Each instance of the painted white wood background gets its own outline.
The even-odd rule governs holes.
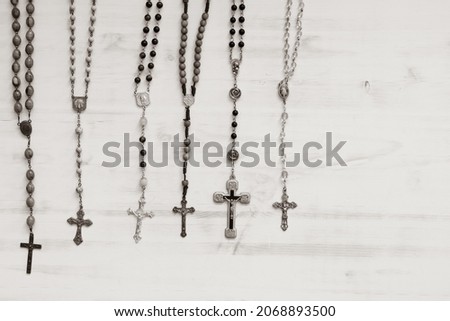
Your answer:
[[[0,148],[0,299],[31,300],[243,299],[247,300],[366,299],[450,299],[450,208],[447,185],[450,180],[450,35],[449,2],[445,0],[306,1],[304,31],[299,67],[291,85],[288,137],[299,148],[308,141],[324,142],[326,132],[333,132],[335,140],[348,141],[342,153],[349,166],[309,168],[302,165],[290,171],[290,199],[299,202],[299,208],[290,213],[290,230],[280,231],[280,213],[270,205],[280,197],[279,170],[262,165],[238,171],[242,191],[252,192],[252,204],[238,207],[238,239],[224,239],[225,206],[212,203],[212,192],[223,190],[229,171],[225,166],[191,168],[189,201],[198,211],[188,218],[188,238],[179,238],[180,218],[170,211],[180,201],[180,170],[172,163],[167,167],[149,170],[150,182],[147,205],[156,213],[155,219],[144,221],[142,242],[136,246],[132,238],[136,222],[125,211],[137,205],[138,173],[135,157],[130,168],[103,168],[102,146],[109,141],[121,142],[125,131],[138,138],[138,109],[134,106],[132,82],[136,70],[143,15],[143,0],[119,0],[99,1],[89,107],[83,118],[85,208],[94,225],[84,231],[85,242],[78,248],[71,242],[76,230],[65,221],[76,212],[74,149],[75,116],[71,108],[68,75],[68,1],[41,0],[36,3],[35,108],[33,112],[36,183],[36,241],[43,244],[43,250],[35,252],[32,276],[25,275],[26,251],[18,246],[29,237],[26,230],[24,139],[18,132],[11,96],[11,21],[9,0],[0,3]],[[239,104],[239,138],[260,142],[265,134],[277,135],[281,108],[276,89],[282,70],[283,1],[263,0],[247,2],[245,62],[239,79],[244,95]],[[198,140],[228,143],[230,104],[227,94],[232,82],[227,57],[229,1],[213,1],[204,45],[201,80],[193,113],[193,128]],[[167,141],[181,130],[182,107],[177,68],[181,1],[165,1],[152,94],[149,138],[157,142]],[[89,0],[78,1],[79,52],[84,55]],[[196,29],[204,1],[191,1],[191,25]]]

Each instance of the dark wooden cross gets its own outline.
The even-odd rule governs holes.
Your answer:
[[[173,208],[173,212],[177,214],[181,214],[182,220],[182,229],[181,234],[180,234],[183,238],[187,236],[186,229],[186,215],[188,214],[192,214],[195,212],[195,208],[193,207],[187,208],[187,202],[186,200],[182,200],[181,203],[182,207],[175,207]]]
[[[239,186],[239,182],[233,178],[228,180],[226,185],[229,195],[224,194],[226,193],[216,192],[213,196],[213,200],[217,203],[221,203],[228,202],[227,223],[227,227],[225,230],[225,237],[230,238],[237,238],[237,231],[235,227],[236,205],[238,202],[242,204],[250,204],[250,193],[243,193],[239,195],[236,194]]]
[[[34,244],[34,234],[31,232],[29,236],[29,242],[27,243],[21,243],[19,247],[28,249],[27,269],[26,272],[27,274],[31,274],[32,266],[33,251],[36,249],[42,249],[42,245],[38,244]]]
[[[285,232],[288,228],[288,210],[291,209],[295,209],[298,205],[294,202],[289,202],[289,196],[285,193],[283,193],[282,198],[282,202],[275,202],[273,205],[274,208],[281,209],[282,211],[282,218],[281,229]]]
[[[77,218],[70,218],[66,221],[71,225],[76,225],[77,227],[77,231],[74,239],[72,240],[74,241],[76,245],[80,245],[83,241],[82,234],[82,227],[84,226],[88,227],[92,225],[92,221],[88,219],[86,221],[84,218],[85,213],[81,208],[77,213]]]

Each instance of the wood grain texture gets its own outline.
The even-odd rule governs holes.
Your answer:
[[[280,212],[270,206],[280,197],[279,170],[264,165],[238,170],[241,191],[252,192],[252,204],[238,207],[238,239],[224,239],[225,206],[212,203],[212,192],[224,190],[229,171],[225,166],[191,168],[189,201],[198,211],[188,218],[188,238],[179,238],[180,218],[170,211],[180,201],[180,169],[171,162],[166,168],[149,168],[148,206],[157,216],[143,223],[143,239],[137,247],[132,238],[136,222],[125,211],[137,205],[139,171],[134,157],[130,167],[104,168],[102,146],[109,141],[123,142],[124,132],[138,138],[138,109],[134,106],[132,84],[141,34],[144,0],[99,0],[91,90],[88,109],[83,116],[85,211],[95,225],[84,230],[85,243],[79,247],[73,245],[74,228],[65,223],[67,218],[76,214],[74,136],[75,117],[70,104],[68,45],[68,1],[41,0],[36,4],[35,108],[33,112],[36,183],[36,242],[43,243],[43,250],[35,252],[33,275],[25,275],[26,253],[18,244],[27,240],[25,197],[25,163],[22,157],[26,142],[18,132],[12,107],[10,1],[0,2],[0,144],[2,148],[0,155],[0,299],[9,300],[156,300],[233,299],[252,300],[417,299],[450,299],[450,208],[447,185],[450,180],[449,120],[450,85],[450,2],[445,0],[307,1],[305,10],[304,34],[298,71],[290,86],[288,138],[299,148],[308,141],[324,142],[326,132],[333,132],[335,141],[348,141],[342,153],[349,166],[308,168],[302,165],[290,170],[290,195],[301,206],[291,213],[289,231],[280,231]],[[239,138],[260,142],[267,133],[277,137],[281,108],[276,89],[282,70],[283,1],[263,0],[247,2],[245,61],[239,82],[244,94],[240,103]],[[210,19],[204,43],[201,80],[193,113],[193,129],[198,141],[228,143],[230,104],[227,94],[232,83],[227,56],[229,1],[212,1]],[[152,95],[148,137],[157,142],[168,141],[181,130],[182,109],[177,70],[181,1],[165,1]],[[78,1],[79,54],[84,53],[87,0]],[[204,1],[191,1],[191,26],[196,26]]]

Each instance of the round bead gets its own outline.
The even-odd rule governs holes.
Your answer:
[[[203,13],[202,15],[202,19],[205,20],[207,20],[209,18],[209,14],[207,13]]]
[[[31,229],[34,225],[35,224],[35,220],[34,216],[30,215],[29,217],[28,215],[26,222],[27,226]]]
[[[140,155],[142,156],[146,156],[147,152],[145,149],[141,149],[143,150],[140,150]]]
[[[83,131],[82,127],[77,127],[75,131],[75,132],[77,135],[81,135],[83,132]]]
[[[29,182],[26,187],[26,189],[27,193],[32,194],[34,192],[35,188],[33,183],[31,182]]]
[[[238,110],[233,110],[232,114],[234,115],[232,116],[237,116],[239,114]]]
[[[189,120],[185,120],[184,123],[185,128],[186,127],[190,127],[191,125],[191,121]]]
[[[245,45],[246,44],[242,41],[240,41],[238,45],[239,45],[240,48],[243,48]]]
[[[153,80],[152,76],[151,75],[147,75],[146,78],[147,81],[149,82]]]
[[[238,7],[236,7],[238,6],[234,4],[231,6],[231,10],[236,11]]]
[[[141,127],[145,127],[148,123],[148,121],[146,117],[142,117],[139,122],[139,123]]]
[[[199,33],[202,34],[205,32],[205,27],[204,26],[200,26],[198,30]]]
[[[134,80],[136,84],[139,84],[141,81],[142,80],[138,77],[137,76]]]
[[[27,159],[31,159],[33,156],[33,150],[31,148],[27,148],[24,153],[25,158]]]
[[[237,138],[237,134],[236,133],[232,133],[231,136],[232,139],[236,139]]]
[[[35,174],[33,170],[29,169],[30,170],[27,170],[26,174],[26,178],[31,181],[32,180],[35,178]]]
[[[198,68],[194,68],[194,73],[195,75],[199,75],[200,73],[200,69]]]
[[[190,17],[189,16],[187,13],[183,13],[182,15],[182,19],[185,20],[186,20]]]
[[[185,187],[189,185],[189,181],[187,180],[183,180],[182,182],[182,186]]]
[[[186,69],[186,65],[184,63],[180,63],[182,64],[179,64],[179,69],[181,70],[185,70]]]
[[[245,21],[245,19],[242,15],[240,18],[239,16],[239,21],[240,23],[244,23]]]
[[[82,187],[78,187],[77,186],[76,191],[78,194],[82,194],[83,192],[83,188]]]
[[[156,51],[152,50],[150,53],[151,58],[152,57],[155,57],[156,55]]]
[[[35,204],[34,198],[30,196],[30,198],[29,196],[26,200],[26,203],[29,208],[33,208]]]
[[[80,168],[78,168],[77,167],[76,172],[80,177],[82,173],[82,169]]]
[[[184,144],[185,146],[189,146],[191,144],[191,140],[187,138],[187,139],[184,140]]]
[[[186,161],[188,161],[190,158],[190,154],[186,153],[183,155],[183,160]]]
[[[231,126],[234,128],[236,128],[238,126],[237,122],[233,121],[235,122],[232,122]]]
[[[229,43],[229,47],[232,48],[236,47],[235,46],[235,42],[231,41]]]
[[[149,63],[148,66],[149,69],[153,69],[154,67],[154,63]]]
[[[205,27],[207,23],[207,21],[205,20],[201,20],[200,25],[203,27]]]
[[[156,20],[159,21],[161,20],[162,16],[160,14],[156,14],[155,17]]]
[[[141,71],[143,71],[145,69],[144,64],[143,66],[142,64],[138,66],[138,70]]]
[[[147,166],[146,162],[140,162],[140,166],[141,168],[145,168]]]
[[[158,43],[158,39],[154,38],[152,40],[152,44],[155,45],[159,44]]]
[[[147,187],[148,183],[148,182],[147,178],[143,177],[144,178],[141,178],[140,182],[140,186],[143,188]]]
[[[142,135],[139,139],[139,140],[141,143],[145,143],[146,142],[146,138],[143,136]]]
[[[76,161],[78,165],[82,164],[82,160],[79,156],[78,158],[77,156]]]
[[[79,154],[83,153],[82,152],[82,148],[81,147],[77,147],[76,149],[76,153]]]
[[[240,29],[239,32],[240,35],[244,35],[245,34],[245,30],[244,29]]]
[[[236,31],[235,29],[230,29],[230,34],[233,35],[237,32]]]
[[[201,66],[201,62],[199,61],[195,61],[194,64],[195,69],[196,68],[200,68]]]
[[[144,17],[146,21],[150,21],[151,20],[151,16],[148,14],[146,15],[144,16],[146,17]]]
[[[146,3],[146,7],[149,8],[151,8],[153,4],[152,3],[151,1],[147,1]]]
[[[159,26],[155,26],[153,29],[154,32],[157,33],[160,31],[160,27]]]
[[[190,153],[190,149],[191,151],[190,147],[184,147],[184,149],[183,149],[185,153]]]
[[[35,10],[35,8],[33,4],[32,3],[28,3],[26,7],[26,10],[28,14],[33,14]]]
[[[146,40],[142,40],[141,43],[142,46],[145,47],[149,44],[148,43]]]
[[[233,16],[230,20],[231,23],[235,23],[236,22],[236,18],[234,17]]]
[[[197,75],[193,77],[193,81],[194,83],[198,83],[199,82],[199,78]]]
[[[149,33],[150,30],[149,27],[144,27],[143,30],[144,33]]]
[[[181,25],[183,28],[187,27],[188,25],[188,21],[186,20],[182,20]]]
[[[239,9],[243,11],[243,9],[244,11],[246,7],[245,4],[240,4]]]

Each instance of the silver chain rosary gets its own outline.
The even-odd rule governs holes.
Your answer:
[[[76,218],[70,218],[66,221],[71,225],[76,225],[77,229],[74,241],[76,245],[80,245],[83,241],[81,229],[84,226],[88,227],[92,225],[92,220],[84,219],[83,196],[82,171],[82,160],[81,156],[82,152],[81,143],[81,136],[83,132],[81,124],[81,113],[85,111],[87,107],[88,95],[88,91],[90,82],[90,78],[94,37],[96,17],[96,0],[91,0],[91,10],[88,43],[87,51],[85,61],[85,79],[84,77],[85,87],[84,96],[75,96],[76,72],[75,62],[76,60],[76,47],[75,45],[76,37],[75,33],[76,29],[75,0],[71,0],[69,11],[70,15],[70,40],[71,44],[70,49],[70,71],[71,75],[70,78],[71,88],[72,106],[77,115],[77,125],[75,131],[77,140],[76,155],[76,171],[78,182],[76,190],[79,200],[79,207]]]
[[[283,231],[286,231],[288,227],[288,209],[295,209],[298,205],[294,202],[289,202],[289,196],[287,190],[287,185],[288,173],[286,161],[285,140],[285,131],[288,118],[287,107],[287,99],[289,95],[289,89],[288,84],[294,73],[297,65],[296,62],[298,55],[302,33],[302,21],[304,4],[303,0],[298,0],[298,9],[296,17],[295,30],[296,34],[292,52],[290,54],[290,35],[293,5],[293,0],[286,0],[286,11],[284,33],[284,46],[283,50],[284,56],[284,77],[278,86],[278,93],[283,102],[283,111],[281,115],[280,149],[280,158],[282,170],[281,172],[282,190],[281,202],[274,202],[273,207],[282,210],[282,218],[281,227]]]

